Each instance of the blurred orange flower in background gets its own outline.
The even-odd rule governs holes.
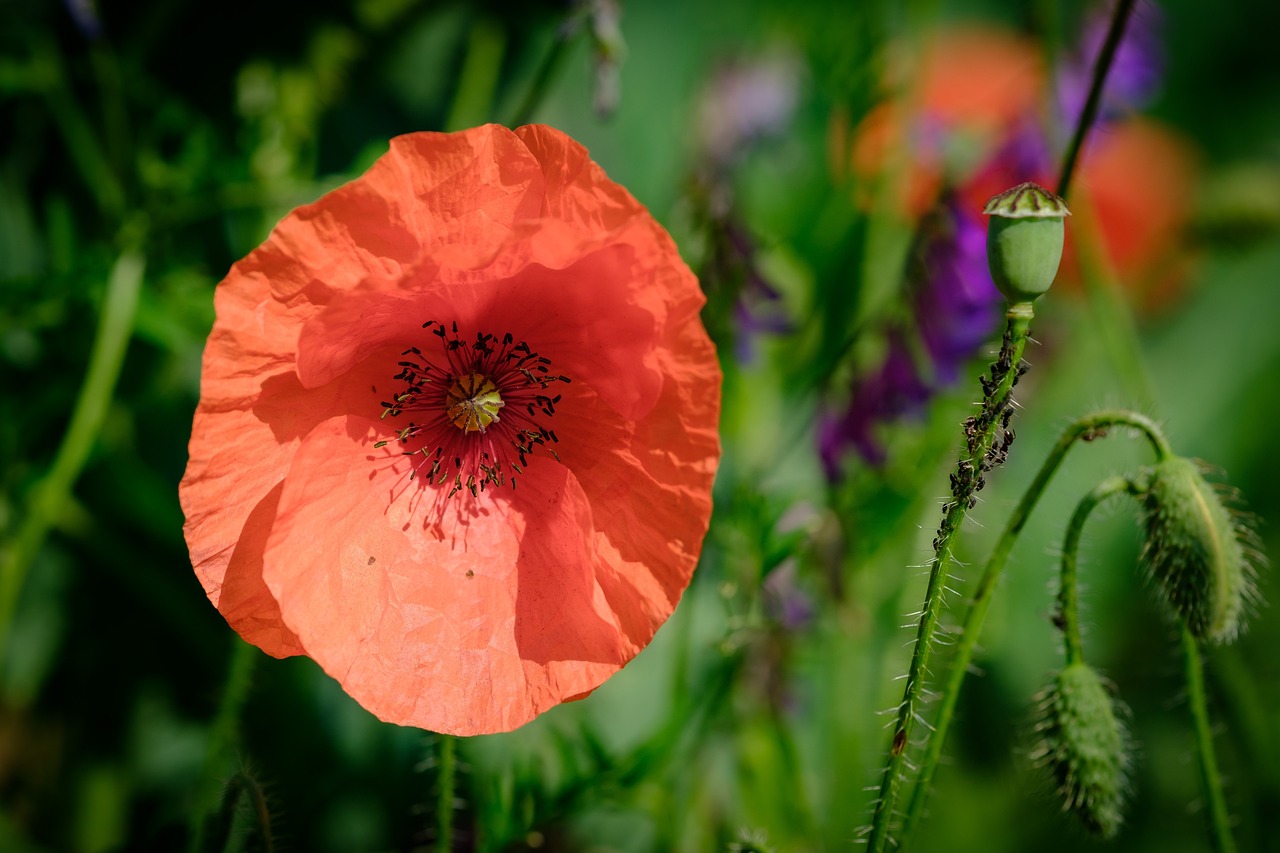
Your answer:
[[[953,185],[978,166],[1029,117],[1035,119],[1044,88],[1044,64],[1036,44],[996,28],[968,26],[934,32],[924,39],[917,62],[903,53],[894,57],[887,72],[890,97],[874,106],[853,130],[849,150],[854,175],[871,180],[886,170],[900,184],[889,191],[901,204],[900,211],[914,219],[932,209],[945,185]]]
[[[1185,248],[1185,232],[1191,218],[1198,173],[1196,150],[1188,140],[1153,120],[1133,117],[1096,129],[1083,158],[1072,202],[1074,217],[1069,241],[1074,243],[1086,229],[1106,253],[1106,261],[1123,286],[1144,307],[1157,308],[1175,297],[1187,270],[1188,255]],[[1077,274],[1074,252],[1067,255],[1067,276]]]
[[[509,730],[565,700],[590,692],[642,649],[676,606],[696,563],[711,512],[710,490],[719,455],[720,368],[698,317],[704,297],[669,237],[635,199],[607,178],[582,147],[553,128],[487,126],[455,134],[422,133],[399,137],[365,175],[285,217],[264,244],[235,266],[216,293],[217,318],[204,355],[201,396],[180,493],[193,565],[212,602],[243,638],[275,656],[309,654],[363,706],[385,720],[459,735]]]
[[[944,192],[954,192],[965,208],[978,211],[989,197],[1019,182],[1032,179],[1052,187],[1059,164],[1058,146],[1050,143],[1051,132],[1068,132],[1079,116],[1061,114],[1054,123],[1043,107],[1060,99],[1037,42],[993,26],[971,25],[937,31],[922,41],[916,61],[891,61],[887,83],[891,94],[850,127],[840,118],[832,125],[838,173],[846,159],[860,185],[859,199],[871,201],[865,189],[887,174],[883,198],[908,219],[917,220],[937,205]],[[1196,179],[1193,146],[1173,130],[1149,119],[1124,114],[1107,117],[1093,132],[1081,159],[1071,201],[1086,217],[1072,224],[1090,229],[1104,251],[1103,259],[1131,291],[1152,296],[1151,290],[1166,293],[1176,279],[1182,243],[1179,236],[1188,223]],[[1079,274],[1078,264],[1069,257],[1063,271],[1067,280]]]

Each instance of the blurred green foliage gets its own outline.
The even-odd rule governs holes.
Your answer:
[[[677,613],[640,658],[586,700],[558,708],[517,732],[456,742],[455,850],[842,850],[866,820],[887,741],[880,712],[894,703],[923,583],[920,570],[976,382],[935,398],[924,414],[885,432],[886,465],[852,464],[840,485],[825,482],[813,443],[814,414],[882,345],[883,320],[902,314],[901,268],[910,234],[854,204],[826,149],[833,114],[863,115],[876,96],[888,45],[950,20],[981,18],[1028,29],[1052,48],[1074,4],[995,2],[629,2],[622,11],[616,109],[599,117],[601,44],[591,36],[590,4],[368,0],[242,4],[5,0],[0,6],[0,535],[6,562],[30,545],[0,676],[0,850],[25,851],[184,850],[202,818],[207,849],[265,850],[256,812],[269,814],[274,850],[432,850],[438,836],[441,738],[377,722],[306,659],[253,659],[206,600],[187,559],[177,498],[216,282],[286,211],[363,170],[397,133],[532,116],[567,131],[669,227],[693,266],[709,271],[724,218],[705,197],[700,107],[718,68],[775,56],[796,69],[797,97],[786,131],[750,148],[729,170],[734,222],[754,240],[754,261],[777,289],[788,331],[755,336],[750,359],[739,358],[734,291],[709,290],[708,324],[723,346],[725,456],[702,566]],[[1275,5],[1168,2],[1165,91],[1153,110],[1195,141],[1205,170],[1191,240],[1196,262],[1181,296],[1133,325],[1137,367],[1108,346],[1097,302],[1055,291],[1040,306],[1033,371],[1019,388],[1018,444],[966,530],[963,559],[979,562],[1062,424],[1098,405],[1140,405],[1164,422],[1178,451],[1220,465],[1262,518],[1265,549],[1275,555],[1280,514],[1280,372],[1279,113],[1273,108],[1280,67],[1260,37],[1280,23]],[[1059,664],[1048,587],[1069,508],[1101,477],[1148,463],[1140,444],[1115,437],[1077,451],[1018,544],[983,638],[982,677],[969,679],[917,849],[956,851],[1076,850],[1085,844],[1027,758],[1033,696]],[[1173,630],[1155,610],[1136,572],[1137,537],[1130,507],[1086,530],[1085,607],[1091,661],[1120,687],[1139,746],[1130,814],[1116,844],[1125,851],[1199,851],[1207,844]],[[1264,608],[1240,643],[1208,650],[1211,705],[1241,849],[1279,849],[1273,816],[1280,803],[1280,621]],[[81,391],[95,350],[114,335],[126,345],[118,376],[98,377],[99,407]],[[218,717],[232,669],[246,699],[237,720]],[[788,623],[771,595],[806,603],[813,617]],[[1262,575],[1262,596],[1277,598],[1271,574]]]

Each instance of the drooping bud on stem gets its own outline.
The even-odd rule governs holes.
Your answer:
[[[1251,530],[1223,504],[1221,497],[1205,479],[1196,463],[1183,457],[1170,457],[1144,472],[1142,499],[1146,538],[1141,559],[1160,596],[1197,638],[1215,641],[1230,640],[1240,631],[1246,599],[1253,594],[1254,558]]]
[[[1091,833],[1107,838],[1115,835],[1123,819],[1122,812],[1127,791],[1128,737],[1120,721],[1124,708],[1112,695],[1096,671],[1082,661],[1064,667],[1043,694],[1038,730],[1043,740],[1035,757],[1054,774],[1065,809],[1073,813]]]
[[[994,282],[1010,304],[1030,302],[1048,290],[1057,274],[1064,246],[1064,218],[1071,214],[1062,199],[1036,184],[1027,181],[988,200],[983,212],[990,217],[987,242],[988,265]]]

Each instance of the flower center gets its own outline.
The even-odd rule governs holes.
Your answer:
[[[396,432],[396,438],[377,442],[375,448],[399,441],[405,455],[421,457],[410,472],[411,479],[421,474],[437,485],[452,481],[450,497],[465,488],[477,496],[487,485],[500,486],[509,482],[513,490],[535,448],[542,445],[558,460],[552,444],[559,442],[554,432],[542,423],[554,415],[561,396],[547,392],[554,383],[569,383],[568,377],[551,373],[550,361],[508,333],[501,337],[479,332],[471,343],[459,337],[456,321],[447,330],[443,323],[429,321],[422,326],[441,340],[441,357],[432,359],[416,346],[405,350],[394,380],[404,383],[404,389],[382,404],[382,419],[410,414],[415,418]]]
[[[454,425],[465,432],[484,432],[486,428],[498,419],[498,410],[505,405],[497,386],[487,377],[478,373],[472,373],[454,380],[447,393],[447,416]]]

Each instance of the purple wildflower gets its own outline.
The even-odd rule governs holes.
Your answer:
[[[793,558],[788,558],[769,572],[762,586],[764,608],[767,615],[788,631],[795,632],[803,630],[810,624],[816,613],[816,607],[810,595],[804,590],[799,582],[797,561]]]
[[[990,278],[985,259],[985,228],[977,215],[948,200],[921,227],[908,281],[914,328],[896,328],[889,331],[887,355],[880,367],[856,380],[849,402],[843,413],[822,419],[818,428],[819,451],[829,479],[839,479],[841,457],[851,448],[872,464],[882,464],[886,453],[875,432],[878,426],[919,412],[932,396],[958,379],[961,368],[973,358],[990,336],[999,315],[1000,296]]]
[[[722,166],[731,162],[746,148],[759,139],[780,135],[789,125],[798,101],[799,77],[798,65],[791,57],[783,55],[750,63],[735,63],[722,66],[715,72],[701,99],[698,124],[704,152],[711,162]]]
[[[793,327],[783,308],[781,295],[758,268],[758,245],[735,205],[730,172],[742,155],[760,140],[781,134],[788,126],[798,100],[798,64],[789,57],[780,56],[751,63],[724,65],[712,78],[701,98],[698,116],[703,166],[694,180],[691,196],[697,217],[707,236],[706,256],[698,274],[708,296],[708,322],[714,338],[723,343],[731,340],[737,359],[744,364],[753,361],[755,338],[762,333],[786,333]]]
[[[977,215],[954,204],[949,204],[924,225],[912,301],[919,334],[930,359],[935,389],[955,383],[961,369],[988,339],[999,317],[998,309],[1001,298],[990,277],[986,260],[986,228]]]
[[[887,331],[888,352],[881,365],[855,380],[848,406],[819,420],[817,440],[826,475],[838,479],[840,459],[851,449],[872,464],[882,464],[886,452],[876,433],[879,426],[920,411],[935,393],[959,379],[959,373],[996,331],[1001,300],[991,281],[985,259],[985,225],[976,214],[978,204],[1008,186],[1030,179],[1050,182],[1055,160],[1044,125],[1032,115],[1008,128],[993,150],[975,167],[949,177],[965,205],[944,198],[933,218],[922,223],[907,286],[912,321]],[[1139,6],[1130,20],[1108,77],[1100,119],[1106,121],[1151,99],[1157,90],[1162,68],[1159,9],[1148,3]],[[1110,22],[1110,4],[1104,4],[1088,16],[1076,50],[1060,64],[1055,81],[1065,124],[1074,123],[1084,105],[1095,63]],[[951,132],[928,114],[915,119],[918,150],[946,151]]]

